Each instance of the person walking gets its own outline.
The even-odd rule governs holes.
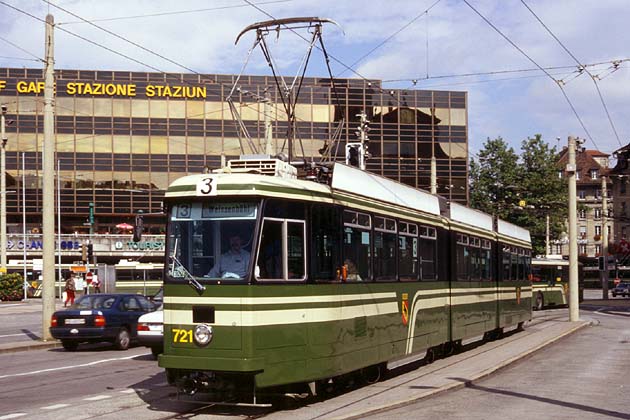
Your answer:
[[[66,300],[64,302],[64,307],[66,307],[70,302],[70,305],[73,305],[75,300],[75,293],[76,287],[74,278],[71,276],[69,276],[65,283]]]

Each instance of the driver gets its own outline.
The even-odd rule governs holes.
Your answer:
[[[227,273],[233,273],[237,275],[241,278],[245,277],[248,268],[250,257],[250,253],[242,248],[242,241],[239,235],[236,234],[229,237],[230,248],[227,252],[221,255],[218,262],[208,273],[205,277],[211,277],[213,278],[222,277]]]

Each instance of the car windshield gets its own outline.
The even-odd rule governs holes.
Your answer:
[[[98,295],[86,295],[79,298],[73,306],[73,308],[78,309],[110,309],[113,305],[116,300],[116,296]]]
[[[233,281],[245,279],[249,276],[253,236],[258,211],[257,202],[184,202],[173,206],[170,214],[169,239],[169,266],[168,273],[169,277],[178,280],[188,280],[190,276],[198,280],[208,279]]]

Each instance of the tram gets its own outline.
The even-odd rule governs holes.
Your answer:
[[[451,350],[466,341],[497,336],[506,329],[521,328],[532,314],[532,288],[530,279],[531,241],[527,230],[431,194],[337,162],[318,181],[296,178],[296,168],[277,159],[231,161],[222,173],[191,175],[172,182],[165,195],[168,220],[164,288],[164,351],[158,362],[166,371],[169,383],[177,386],[180,395],[204,395],[204,401],[261,405],[269,395],[320,390],[362,376],[366,381],[375,380],[389,366]]]
[[[554,255],[552,256],[532,258],[532,301],[533,309],[537,310],[541,310],[545,308],[562,307],[567,307],[569,300],[569,261],[565,259],[560,255]],[[578,266],[578,283],[580,288],[582,288],[584,279],[583,266],[579,261]]]

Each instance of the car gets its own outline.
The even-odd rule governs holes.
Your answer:
[[[163,342],[163,320],[164,314],[162,309],[142,315],[138,320],[138,340],[139,344],[150,348],[155,359],[163,352],[164,345]]]
[[[622,282],[622,283],[617,284],[611,291],[613,297],[616,297],[617,295],[624,296],[630,296],[630,283],[626,282]]]
[[[50,332],[53,337],[60,340],[64,348],[68,351],[75,351],[81,343],[110,342],[119,350],[126,350],[137,336],[137,330],[138,318],[147,313],[155,311],[156,305],[143,296],[132,294],[92,294],[81,296],[69,309],[57,311],[52,315]]]

